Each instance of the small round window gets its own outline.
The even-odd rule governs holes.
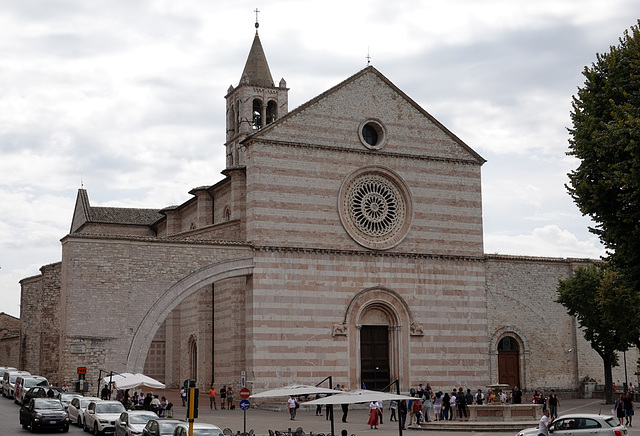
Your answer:
[[[374,149],[381,149],[386,143],[386,131],[383,125],[378,121],[369,119],[361,123],[359,127],[359,136],[360,140],[367,148]]]

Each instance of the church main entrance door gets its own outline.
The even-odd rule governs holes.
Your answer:
[[[389,339],[389,335],[388,326],[370,325],[365,325],[361,327],[360,336],[361,364],[361,379],[363,384],[367,389],[374,390],[380,390],[390,384]]]

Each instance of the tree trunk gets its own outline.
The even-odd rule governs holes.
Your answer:
[[[613,396],[614,397],[613,391],[612,370],[612,363],[611,359],[604,358],[603,361],[604,366],[605,396],[605,404],[614,404]]]

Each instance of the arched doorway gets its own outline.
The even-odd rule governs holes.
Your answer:
[[[391,333],[398,322],[396,313],[390,306],[381,302],[372,301],[365,305],[359,319],[360,331],[360,387],[372,390],[381,390],[390,384],[392,370],[395,365],[392,358],[392,347],[396,345]]]
[[[504,336],[499,342],[497,347],[498,355],[498,380],[500,384],[507,384],[511,387],[518,386],[522,386],[520,382],[520,348],[517,340],[511,336]]]
[[[409,338],[412,325],[411,311],[405,301],[396,292],[383,288],[377,287],[362,290],[354,296],[346,310],[343,324],[334,326],[334,335],[347,335],[350,365],[348,385],[352,388],[362,388],[363,382],[367,389],[382,388],[397,379],[403,382],[409,375]],[[401,390],[409,387],[401,385]]]

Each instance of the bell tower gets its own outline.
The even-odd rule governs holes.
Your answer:
[[[226,97],[226,169],[244,167],[244,152],[240,143],[244,138],[287,114],[288,110],[288,91],[285,80],[281,79],[277,87],[275,86],[258,33],[257,9],[256,12],[256,32],[238,87],[229,86]]]

